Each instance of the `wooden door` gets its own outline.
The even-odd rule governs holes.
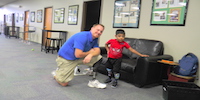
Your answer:
[[[15,30],[15,13],[12,13],[12,25],[11,34],[9,35],[14,36],[15,33],[16,35]]]
[[[6,21],[7,19],[5,14],[4,17],[4,23],[2,28],[3,32],[2,33],[6,34],[5,31],[6,33],[6,28],[7,24]]]
[[[51,30],[52,28],[52,8],[45,8],[45,12],[44,25],[43,29],[46,30]],[[49,33],[47,37],[51,37],[51,33],[50,35]]]
[[[45,8],[44,13],[44,25],[43,30],[51,30],[52,28],[52,15],[53,11],[52,13],[52,7],[47,7],[49,8]],[[44,45],[45,42],[43,41],[46,41],[46,37],[50,37],[51,37],[51,33],[48,33],[48,36],[45,36],[47,35],[43,33],[43,37],[41,38],[43,38],[42,42],[43,40],[42,44]]]
[[[4,13],[4,24],[6,24],[6,22],[7,18],[6,20],[6,15]]]
[[[29,19],[29,11],[25,11],[24,22],[24,40],[28,40],[28,33]]]

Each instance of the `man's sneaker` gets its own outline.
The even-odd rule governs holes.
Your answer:
[[[107,78],[104,82],[104,83],[108,83],[112,82],[112,79],[111,78]]]
[[[56,71],[59,69],[57,67],[57,69],[51,72],[51,73],[53,76],[54,79],[56,75]]]
[[[117,81],[113,81],[111,88],[112,86],[112,88],[116,88],[117,86]]]
[[[93,80],[89,81],[88,85],[89,87],[93,87],[102,89],[106,88],[106,84],[101,83],[97,80]]]
[[[56,72],[54,71],[51,72],[51,73],[53,76],[54,78],[56,76]]]

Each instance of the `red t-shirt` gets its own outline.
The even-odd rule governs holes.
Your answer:
[[[124,42],[126,41],[120,42],[115,39],[111,39],[107,42],[105,43],[108,44],[109,44],[109,50],[108,57],[111,58],[116,58],[117,59],[122,57],[122,52],[124,47],[128,49],[129,47],[130,49],[130,45],[126,42]]]

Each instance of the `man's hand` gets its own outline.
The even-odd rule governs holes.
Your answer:
[[[83,63],[85,64],[90,62],[93,56],[90,54],[89,54],[84,58]]]

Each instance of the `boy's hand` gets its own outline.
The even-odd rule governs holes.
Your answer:
[[[149,57],[149,55],[141,55],[141,57]]]

